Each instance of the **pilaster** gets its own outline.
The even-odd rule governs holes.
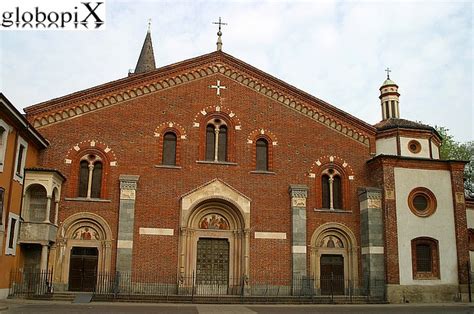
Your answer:
[[[358,191],[360,207],[361,245],[362,284],[363,289],[367,292],[367,295],[374,296],[383,297],[386,283],[385,278],[385,262],[384,235],[382,208],[382,190],[378,188],[360,188]]]
[[[134,217],[136,193],[139,176],[137,175],[120,175],[119,179],[120,181],[120,198],[119,219],[119,223],[117,241],[117,247],[116,270],[122,272],[130,272],[132,268],[133,235],[134,225]]]
[[[306,222],[306,202],[308,191],[308,187],[305,185],[290,185],[289,190],[291,200],[292,222],[292,270],[293,280],[301,280],[307,277],[307,255]]]

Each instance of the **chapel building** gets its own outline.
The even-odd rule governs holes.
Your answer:
[[[433,127],[400,118],[403,106],[399,101],[398,85],[387,76],[380,89],[379,106],[374,99],[374,110],[380,110],[382,121],[371,125],[222,51],[221,31],[218,32],[217,51],[156,69],[150,31],[146,37],[134,72],[124,78],[25,108],[26,118],[49,143],[40,149],[37,164],[26,168],[23,184],[22,221],[16,245],[16,253],[22,256],[16,264],[20,270],[51,271],[54,291],[93,291],[105,274],[119,274],[135,283],[166,283],[170,289],[179,289],[193,284],[207,288],[218,282],[221,294],[259,294],[259,286],[274,287],[289,294],[344,295],[350,293],[385,298],[391,302],[453,301],[467,298],[469,250],[463,182],[464,162],[439,160],[440,136]]]

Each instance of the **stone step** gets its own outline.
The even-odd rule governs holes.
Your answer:
[[[139,294],[123,295],[114,296],[113,294],[108,295],[103,294],[99,295],[93,295],[92,302],[105,302],[109,301],[118,302],[149,303],[184,303],[207,304],[217,303],[218,304],[238,304],[242,303],[249,304],[382,304],[387,302],[380,299],[368,299],[364,296],[334,296],[332,299],[328,296],[271,296],[251,296],[225,295],[203,296],[197,295],[193,296],[171,295],[166,296],[160,295],[143,295]],[[23,297],[29,299],[59,301],[73,301],[78,293],[68,292],[62,292],[49,295]]]

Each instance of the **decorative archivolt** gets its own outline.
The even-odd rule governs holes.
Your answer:
[[[84,140],[76,144],[67,151],[65,159],[65,164],[72,164],[73,155],[81,151],[89,149],[96,149],[106,154],[110,162],[110,166],[117,166],[117,159],[115,154],[110,147],[106,144],[100,141],[96,140]]]
[[[354,172],[351,166],[342,158],[336,155],[326,155],[322,156],[313,162],[309,170],[308,175],[311,178],[316,178],[316,174],[321,172],[321,167],[326,167],[329,165],[333,165],[338,167],[342,167],[342,168],[347,175],[350,181],[354,179]]]
[[[217,63],[194,69],[190,72],[179,74],[174,77],[163,79],[157,82],[153,82],[111,95],[85,103],[77,104],[76,106],[35,118],[33,125],[38,128],[83,114],[87,112],[96,110],[151,93],[166,89],[214,74],[221,74],[280,103],[289,108],[295,110],[313,120],[325,125],[330,128],[363,144],[369,147],[369,137],[318,109],[306,102],[297,99],[273,86],[268,85],[255,78],[250,75],[232,67],[221,63]]]
[[[184,140],[185,139],[187,138],[187,134],[185,128],[179,124],[175,122],[171,121],[167,121],[169,122],[164,122],[157,126],[154,131],[154,137],[158,137],[162,136],[165,131],[169,129],[174,129],[178,131],[179,133],[180,138]]]
[[[271,138],[271,143],[274,147],[275,146],[279,143],[278,142],[276,135],[272,132],[267,129],[261,128],[257,128],[259,129],[256,129],[251,132],[250,133],[247,138],[247,144],[252,144],[256,141],[258,137],[263,136],[268,137],[270,140]]]
[[[206,107],[202,109],[197,113],[195,115],[193,121],[193,127],[200,127],[200,122],[202,118],[208,115],[218,113],[223,113],[227,115],[228,117],[232,119],[236,130],[240,130],[241,128],[241,124],[240,120],[234,112],[230,109],[225,106],[221,105],[212,105]]]
[[[58,235],[59,238],[63,238],[81,240],[112,240],[112,232],[106,220],[102,217],[96,214],[85,212],[77,213],[70,216],[61,224]]]

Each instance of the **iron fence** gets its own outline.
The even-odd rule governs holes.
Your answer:
[[[12,271],[10,275],[10,284],[9,295],[22,296],[26,296],[45,295],[53,293],[52,276],[52,271]]]
[[[97,274],[95,287],[91,293],[104,299],[152,297],[165,298],[171,297],[180,298],[192,301],[197,297],[213,297],[232,296],[241,298],[243,303],[248,298],[261,298],[274,299],[280,297],[287,297],[325,300],[331,302],[336,299],[352,302],[354,298],[365,300],[385,300],[385,280],[373,280],[364,286],[355,281],[349,280],[336,276],[330,276],[318,278],[302,276],[295,278],[288,276],[266,276],[262,275],[249,278],[244,276],[236,278],[200,278],[194,274],[188,277],[155,273],[123,272],[105,272]],[[53,293],[52,276],[51,272],[24,272],[16,271],[11,274],[10,296],[30,296],[47,295]]]

